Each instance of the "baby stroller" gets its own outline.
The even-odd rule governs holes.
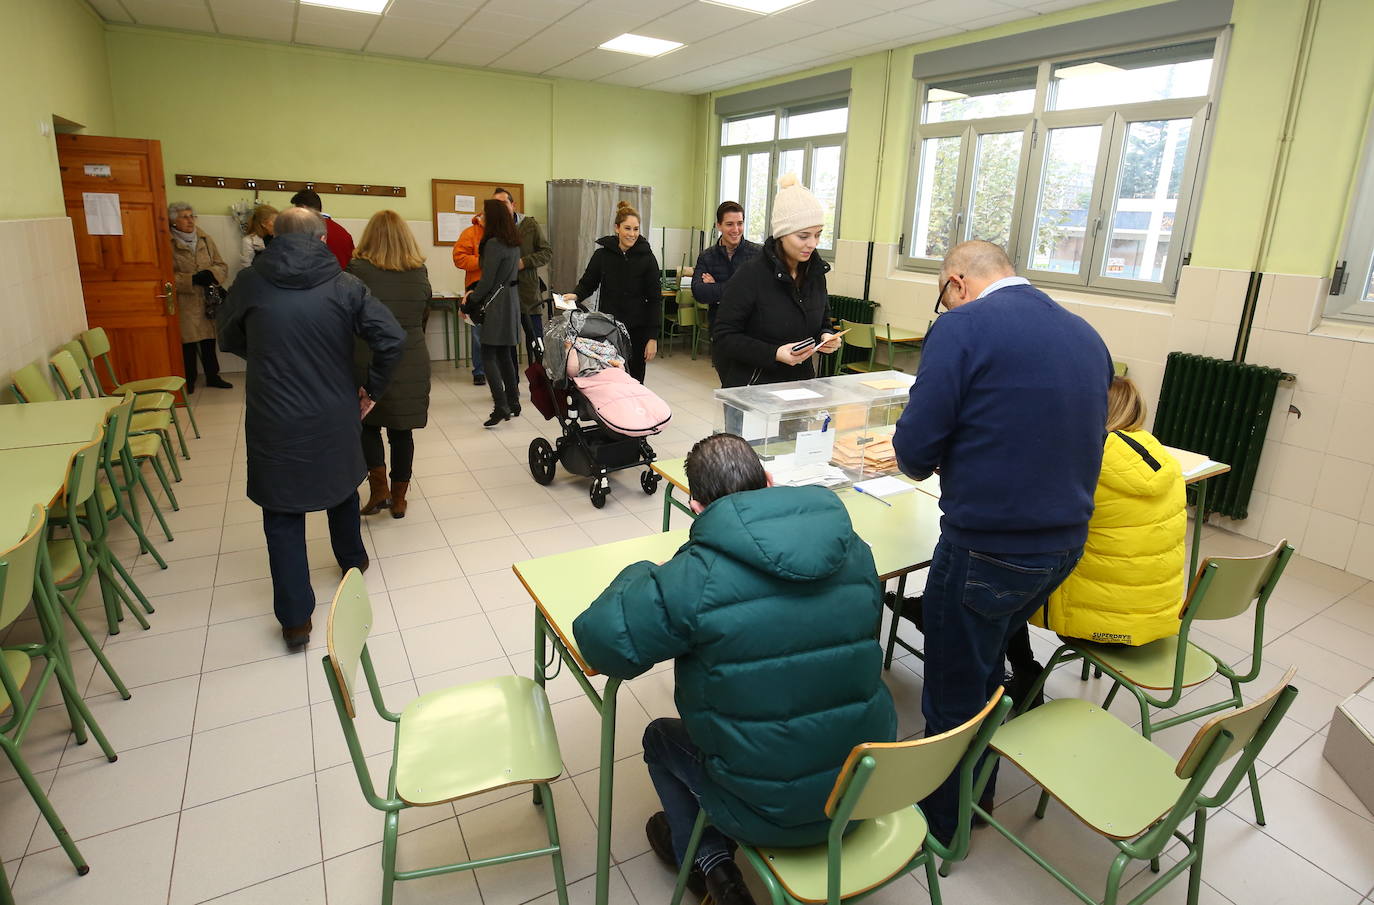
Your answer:
[[[669,406],[620,367],[598,367],[596,361],[568,346],[580,339],[610,345],[601,348],[623,360],[629,353],[629,336],[625,327],[609,314],[576,310],[552,318],[545,332],[541,361],[534,361],[527,370],[532,402],[546,419],[557,419],[563,432],[553,444],[541,436],[529,445],[528,460],[532,476],[541,486],[552,483],[558,462],[570,473],[592,477],[590,496],[593,507],[603,508],[610,490],[609,472],[644,467],[639,481],[645,494],[655,494],[661,477],[647,467],[656,459],[647,437],[658,434],[671,417]],[[569,374],[570,356],[578,373]]]

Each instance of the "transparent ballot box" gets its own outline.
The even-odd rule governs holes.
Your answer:
[[[828,378],[829,382],[864,399],[867,411],[864,430],[853,432],[837,439],[831,460],[838,466],[858,473],[867,478],[899,473],[891,441],[897,421],[906,407],[914,376],[898,371],[888,371],[849,374]]]
[[[747,440],[766,464],[777,484],[818,484],[826,486],[841,486],[863,477],[862,469],[844,468],[833,463],[833,449],[845,437],[866,432],[868,420],[868,403],[862,396],[828,379],[812,379],[782,383],[720,389],[714,393],[718,403],[715,430],[738,434]]]

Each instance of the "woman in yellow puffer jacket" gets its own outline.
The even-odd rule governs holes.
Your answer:
[[[1177,634],[1184,587],[1186,513],[1184,485],[1180,465],[1149,432],[1142,430],[1146,407],[1134,383],[1118,376],[1110,386],[1107,432],[1103,459],[1087,541],[1079,565],[1030,621],[1067,637],[1136,646]]]

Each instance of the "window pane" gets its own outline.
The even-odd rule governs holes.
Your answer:
[[[1008,250],[1017,189],[1017,180],[1024,135],[1021,131],[980,135],[977,142],[968,238],[986,240]]]
[[[722,145],[730,145],[774,140],[775,122],[775,114],[769,113],[742,119],[725,121],[722,126]]]
[[[740,191],[741,156],[737,155],[722,156],[721,163],[718,201],[738,200]]]
[[[1122,54],[1097,56],[1054,65],[1050,83],[1049,109],[1066,109],[1123,104],[1177,98],[1205,96],[1208,92],[1215,42],[1210,40]]]
[[[1172,235],[1191,128],[1191,119],[1130,123],[1126,134],[1111,223],[1108,250],[1102,265],[1102,275],[1160,282]]]
[[[1371,262],[1371,266],[1368,278],[1366,282],[1365,287],[1360,300],[1366,302],[1374,302],[1374,262]]]
[[[921,121],[928,123],[958,121],[988,117],[1031,113],[1034,104],[1037,70],[1032,68],[1012,72],[936,82],[929,84]]]
[[[804,182],[806,175],[804,168],[805,151],[799,148],[780,152],[777,173],[779,178],[789,173],[795,174],[799,182]]]
[[[915,214],[912,230],[911,256],[925,258],[942,258],[949,251],[962,138],[956,136],[923,140],[922,147]]]
[[[769,194],[770,154],[765,152],[748,155],[746,197],[744,202],[745,212],[745,236],[751,240],[761,242],[766,238],[767,229],[766,225]]]
[[[789,112],[782,122],[780,138],[797,138],[844,133],[847,129],[848,115],[848,106],[795,113]]]
[[[1036,216],[1034,242],[1031,252],[1032,269],[1074,274],[1080,273],[1102,129],[1099,125],[1049,130],[1041,178],[1041,184]]]
[[[835,229],[835,215],[840,176],[840,164],[841,150],[839,146],[824,146],[814,148],[810,173],[811,183],[809,187],[815,196],[822,202],[825,212],[823,224],[824,229],[819,244],[822,249],[832,249],[836,240]]]

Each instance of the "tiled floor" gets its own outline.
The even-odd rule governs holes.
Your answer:
[[[134,694],[121,702],[87,650],[73,653],[94,712],[121,755],[115,764],[69,742],[61,706],[41,710],[23,748],[94,870],[78,879],[25,792],[7,770],[0,782],[0,856],[24,904],[367,903],[379,901],[381,816],[363,802],[320,668],[322,630],[306,654],[285,654],[274,618],[258,509],[246,499],[241,389],[203,390],[194,397],[202,430],[177,491],[183,509],[168,516],[177,540],[158,544],[172,567],[165,572],[139,557],[134,574],[157,608],[150,632],[128,627],[103,645]],[[461,372],[436,363],[430,427],[418,433],[413,502],[406,520],[382,514],[364,520],[376,620],[371,650],[388,699],[397,708],[419,692],[495,674],[531,672],[531,602],[508,568],[514,560],[658,531],[661,497],[645,497],[633,472],[618,477],[606,509],[591,508],[585,480],[561,475],[548,489],[532,483],[525,464],[529,439],[557,431],[534,412],[490,432],[479,427],[490,398]],[[1241,794],[1210,822],[1203,903],[1374,904],[1374,819],[1322,760],[1321,750],[1333,706],[1374,673],[1374,583],[1296,557],[1270,606],[1267,680],[1297,663],[1302,694],[1262,758],[1268,827],[1254,827],[1248,796]],[[648,851],[641,826],[657,805],[637,747],[648,719],[673,713],[671,671],[660,669],[628,684],[621,696],[611,897],[614,905],[663,905],[670,895],[670,877]],[[406,814],[400,848],[402,867],[487,855],[540,840],[543,824],[521,789]],[[598,718],[566,673],[549,685],[568,774],[554,786],[574,900],[592,899]],[[949,903],[1072,902],[1068,893],[990,830],[942,887]],[[998,813],[1077,879],[1097,889],[1114,850],[1056,807],[1038,824],[1025,778],[1004,767]],[[398,903],[552,904],[550,865],[540,860],[399,885]],[[677,456],[711,429],[710,369],[680,354],[650,365],[650,385],[675,407],[673,427],[654,444],[663,456]],[[920,663],[907,656],[888,675],[905,736],[920,732]],[[317,598],[326,604],[338,579],[321,517],[308,522]],[[375,718],[360,717],[359,730],[376,780],[384,783],[391,732]],[[1209,643],[1242,659],[1248,630],[1241,625],[1208,625]],[[879,894],[882,903],[926,902],[923,876],[915,875]],[[1249,553],[1259,545],[1208,528],[1204,548],[1215,553]],[[1100,687],[1057,674],[1051,694],[1101,694]],[[1183,726],[1159,735],[1161,745],[1180,753],[1192,730]],[[128,562],[138,553],[125,531],[116,548]],[[1156,901],[1181,903],[1185,887],[1177,882]],[[1189,704],[1216,691],[1210,686],[1191,693]],[[1128,890],[1137,893],[1149,880],[1136,875]]]

